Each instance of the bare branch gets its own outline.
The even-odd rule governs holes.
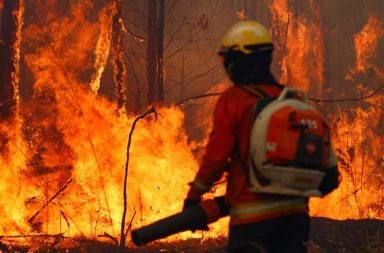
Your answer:
[[[355,98],[335,99],[324,99],[312,98],[308,98],[308,100],[318,103],[324,103],[343,102],[356,102],[360,101],[365,100],[372,97],[376,95],[383,89],[384,89],[384,84],[380,86],[380,87],[370,94],[359,98]],[[194,96],[187,98],[177,103],[176,105],[180,105],[188,101],[198,99],[214,96],[219,96],[223,93],[209,93],[211,94],[206,94]]]
[[[179,32],[184,25],[185,22],[188,18],[186,15],[179,24],[177,28],[176,29],[176,30],[171,36],[169,40],[165,46],[164,47],[164,52],[166,52],[171,43],[174,42],[175,37]]]
[[[120,245],[119,244],[117,239],[111,235],[105,232],[104,233],[103,235],[99,235],[96,237],[103,238],[107,238],[113,241],[116,246]]]
[[[187,83],[186,84],[190,83],[196,79],[202,77],[203,77],[215,70],[218,66],[213,66],[205,71],[205,72],[191,76],[192,77],[185,77],[182,71],[182,80],[180,82],[176,82],[176,84],[168,88],[165,92],[166,93],[167,93],[173,89],[177,87],[181,84]],[[192,70],[191,72],[193,72]],[[184,86],[183,88],[185,88]]]
[[[174,0],[169,7],[167,5],[166,13],[171,13],[174,8],[179,1],[180,3],[180,0]],[[166,17],[165,24],[166,24],[168,23],[167,19]]]
[[[142,18],[146,18],[147,16],[144,12],[143,13],[137,5],[135,1],[126,1],[124,8],[129,9],[129,8],[133,10],[136,14],[139,14]]]
[[[354,102],[358,102],[364,100],[365,100],[376,95],[384,88],[384,84],[382,84],[382,85],[369,95],[363,96],[359,98],[353,98],[335,99],[324,99],[310,98],[308,99],[314,102],[321,103],[341,102],[347,102],[349,101]]]
[[[206,94],[194,96],[187,98],[181,101],[176,104],[177,106],[181,105],[186,102],[193,100],[205,98],[210,97],[219,96],[223,93],[208,93],[210,94]]]
[[[124,26],[124,31],[131,35],[134,39],[140,42],[141,42],[145,40],[145,38],[134,33],[130,30],[125,27]]]
[[[127,235],[131,229],[132,228],[132,224],[137,212],[136,213],[136,209],[134,206],[134,214],[133,214],[131,219],[127,227],[125,235],[126,237]]]
[[[123,200],[124,198],[123,212],[121,225],[120,242],[120,248],[121,252],[124,252],[125,248],[126,237],[125,230],[125,222],[127,210],[127,189],[128,169],[130,157],[130,149],[132,142],[132,138],[136,125],[139,120],[143,119],[149,115],[152,114],[156,115],[155,116],[155,120],[157,120],[158,113],[157,112],[154,107],[152,107],[144,113],[140,115],[135,119],[133,123],[129,134],[127,148],[126,155],[125,172],[124,177]]]

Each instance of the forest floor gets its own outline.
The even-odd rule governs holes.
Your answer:
[[[349,220],[341,221],[324,218],[312,218],[312,223],[310,240],[308,245],[309,253],[384,253],[384,220]],[[109,252],[117,252],[117,248],[114,244],[97,241],[92,241],[87,239],[54,237],[50,238],[42,237],[32,237],[27,240],[4,238],[0,238],[0,252],[60,252],[77,253],[90,252],[94,253]],[[156,242],[143,247],[138,248],[132,245],[127,247],[126,253],[155,253],[159,252],[166,253],[225,253],[226,238],[222,237],[213,239],[194,239],[164,243]]]

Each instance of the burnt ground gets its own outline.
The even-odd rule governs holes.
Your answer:
[[[311,238],[309,244],[309,253],[384,253],[384,220],[350,220],[340,221],[323,218],[312,218],[312,225]],[[117,252],[116,247],[111,243],[96,241],[92,241],[88,239],[74,238],[65,238],[58,236],[35,236],[24,238],[0,238],[0,252],[65,252],[72,253],[92,252],[96,253],[103,252]],[[226,238],[218,238],[214,239],[192,239],[184,241],[177,241],[170,243],[153,243],[143,247],[137,248],[131,245],[127,249],[126,253],[154,253],[158,252],[171,253],[225,253]]]

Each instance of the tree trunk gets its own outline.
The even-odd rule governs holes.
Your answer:
[[[148,86],[148,104],[155,103],[162,103],[164,100],[164,91],[163,56],[163,47],[164,25],[164,14],[165,0],[154,0],[148,2],[148,41],[147,64]]]
[[[157,7],[157,0],[149,0],[148,3],[148,35],[147,42],[148,40],[147,47],[147,65],[148,87],[148,96],[147,100],[148,104],[156,102],[157,65]]]
[[[121,109],[125,103],[125,85],[126,71],[124,61],[123,46],[122,48],[123,38],[123,30],[121,18],[122,16],[122,0],[115,0],[116,10],[115,14],[113,18],[112,31],[113,54],[113,58],[114,80],[116,89],[115,96],[117,104],[117,109]]]
[[[11,120],[16,113],[18,93],[19,69],[20,47],[21,38],[20,34],[22,22],[22,10],[23,0],[4,0],[1,26],[0,49],[0,123],[6,120]]]
[[[15,122],[17,114],[19,75],[19,64],[20,52],[21,32],[23,8],[23,0],[4,0],[1,24],[0,47],[0,124],[8,126],[14,130],[16,126]],[[7,156],[8,152],[8,144],[12,134],[7,132],[1,131],[0,134],[0,153],[2,157]]]
[[[163,56],[164,28],[164,10],[165,0],[159,0],[159,7],[157,35],[157,81],[156,86],[157,98],[157,102],[162,103],[164,100],[164,87]]]

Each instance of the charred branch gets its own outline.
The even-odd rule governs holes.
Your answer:
[[[104,233],[103,235],[98,235],[99,238],[107,238],[111,240],[115,245],[116,246],[120,245],[119,244],[117,239],[111,235],[105,232]]]
[[[131,230],[132,228],[132,224],[135,217],[137,213],[136,210],[136,208],[134,208],[134,212],[129,223],[127,224],[127,228],[125,234],[125,238]]]
[[[120,238],[120,252],[124,252],[125,248],[126,236],[127,232],[125,230],[125,224],[127,209],[127,187],[128,173],[128,169],[130,157],[130,149],[132,142],[132,138],[136,125],[139,120],[143,119],[151,114],[155,114],[155,120],[157,120],[157,116],[158,114],[154,107],[151,107],[149,110],[135,118],[134,122],[133,123],[129,134],[127,148],[126,156],[125,171],[124,177],[123,196],[124,203],[123,208],[123,212],[121,225]],[[128,229],[129,229],[136,214],[136,209],[135,212],[129,225],[128,224]]]

